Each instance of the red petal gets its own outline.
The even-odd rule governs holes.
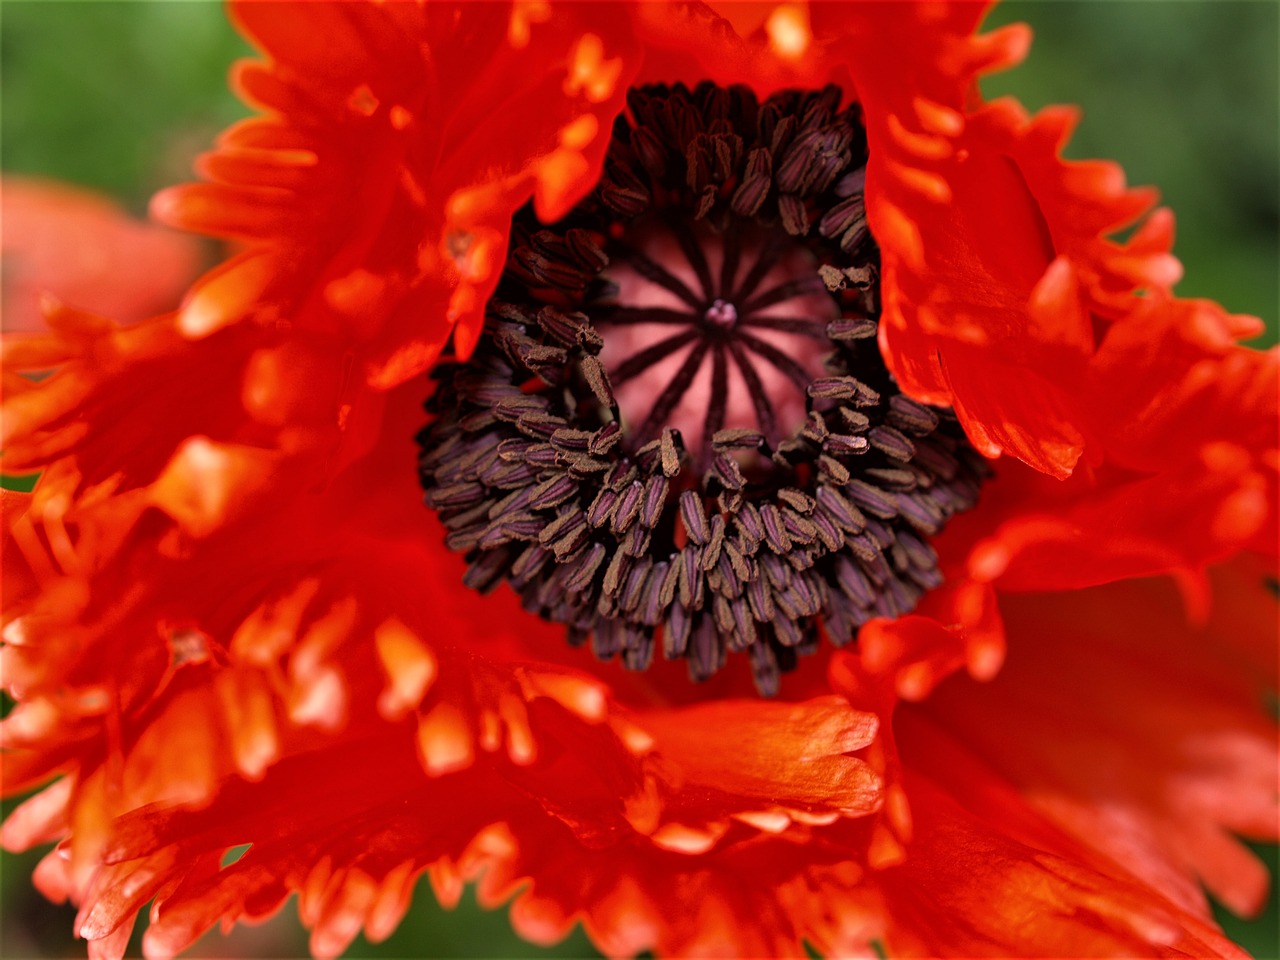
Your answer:
[[[1002,467],[983,495],[987,524],[1003,519],[993,532],[982,533],[968,565],[973,575],[1011,589],[1070,589],[1155,573],[1193,571],[1246,547],[1276,554],[1277,405],[1280,352],[1261,353],[1235,345],[1232,338],[1242,325],[1211,303],[1154,297],[1110,329],[1090,367],[1088,397],[1089,432],[1108,461],[1063,483],[1042,480],[1012,466]],[[962,519],[950,536],[975,529],[973,517]]]
[[[1137,288],[1170,284],[1166,236],[1149,229],[1123,246],[1104,237],[1139,216],[1152,200],[1147,193],[1125,191],[1119,169],[1109,165],[1065,163],[1057,155],[1073,119],[1069,113],[1048,111],[1030,120],[1010,102],[970,108],[978,74],[1017,61],[1025,51],[1028,35],[1020,27],[969,37],[981,8],[959,5],[942,11],[925,4],[889,4],[866,8],[875,29],[851,29],[847,54],[866,116],[871,155],[867,175],[867,214],[882,251],[884,314],[882,341],[888,363],[907,393],[957,408],[974,442],[988,454],[1008,453],[1055,477],[1070,475],[1088,437],[1083,414],[1071,401],[1093,345],[1090,311],[1122,311]]]
[[[494,17],[495,8],[314,4],[304,20],[273,4],[239,3],[232,10],[241,27],[270,60],[241,68],[237,80],[244,97],[285,115],[290,127],[262,120],[232,128],[219,150],[202,161],[202,170],[214,183],[176,188],[157,197],[153,211],[168,223],[251,241],[251,253],[235,267],[206,278],[193,295],[198,302],[218,283],[219,323],[287,316],[303,329],[339,330],[356,341],[363,374],[382,390],[416,376],[432,363],[456,327],[460,352],[468,353],[504,258],[510,215],[531,197],[547,220],[561,216],[594,182],[636,58],[623,19],[592,7],[557,7],[548,18]]]
[[[979,792],[966,788],[958,800],[924,778],[912,777],[908,782],[918,812],[916,837],[911,856],[899,867],[883,872],[878,878],[889,923],[883,943],[892,954],[907,956],[1040,956],[1247,957],[1209,924],[1163,900],[1133,881],[1081,863],[1079,856],[1065,857],[1044,849],[1045,826],[1038,826],[1010,793],[997,789]]]
[[[1274,607],[1256,570],[1244,582],[1241,571],[1227,569],[1216,579],[1224,590],[1206,629],[1188,629],[1171,585],[1143,581],[1067,596],[1029,596],[1005,603],[1012,648],[1005,668],[994,682],[977,690],[961,679],[943,687],[922,709],[1042,815],[1192,913],[1209,917],[1197,880],[1235,911],[1248,914],[1260,908],[1267,889],[1266,870],[1230,833],[1275,840],[1280,813],[1275,787],[1279,772],[1275,744],[1280,731],[1261,709],[1265,664],[1226,655],[1232,645],[1276,651]],[[1242,610],[1232,594],[1246,588],[1252,596]]]
[[[203,257],[197,240],[135,220],[104,196],[86,190],[23,177],[5,176],[0,194],[2,198],[4,278],[2,313],[6,332],[42,330],[46,296],[79,308],[97,312],[124,322],[134,322],[173,307],[200,268]]]

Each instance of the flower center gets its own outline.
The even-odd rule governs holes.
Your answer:
[[[717,298],[707,307],[703,314],[703,322],[725,331],[731,331],[737,323],[738,317],[737,309],[734,303]]]
[[[862,200],[865,142],[856,105],[839,108],[840,91],[783,92],[760,104],[748,89],[704,86],[634,89],[615,129],[599,186],[560,222],[545,227],[528,208],[514,217],[509,258],[473,356],[440,365],[419,464],[427,504],[440,513],[450,547],[467,555],[469,587],[485,592],[507,582],[530,611],[566,626],[569,642],[641,670],[657,655],[686,659],[692,679],[706,679],[734,653],[747,654],[760,692],[775,694],[782,674],[826,637],[837,646],[851,641],[868,618],[904,615],[942,579],[929,540],[953,514],[974,505],[985,469],[950,413],[902,396],[876,349],[878,253],[867,231]]]
[[[772,445],[796,430],[805,421],[807,384],[822,375],[826,325],[838,316],[837,306],[817,275],[813,255],[781,230],[766,231],[748,222],[719,236],[704,225],[670,220],[645,222],[629,230],[605,276],[617,290],[595,320],[605,340],[601,355],[620,409],[622,426],[637,448],[667,427],[678,429],[685,445],[705,464],[714,434],[724,429],[758,429]]]

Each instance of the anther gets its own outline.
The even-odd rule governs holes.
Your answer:
[[[865,139],[856,106],[839,109],[840,91],[783,92],[760,104],[746,87],[726,92],[707,86],[635,89],[613,135],[601,184],[558,225],[541,226],[530,208],[516,215],[508,263],[471,359],[439,368],[419,462],[427,503],[440,514],[450,547],[467,553],[467,585],[485,592],[507,581],[529,610],[565,626],[568,641],[641,670],[656,656],[686,659],[691,677],[701,681],[744,652],[762,694],[777,693],[781,675],[825,638],[841,646],[872,616],[901,616],[942,579],[927,538],[976,500],[986,467],[965,441],[953,415],[901,395],[877,351],[878,265],[863,206]]]

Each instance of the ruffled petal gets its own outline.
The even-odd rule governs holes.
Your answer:
[[[929,776],[913,775],[906,782],[916,808],[916,839],[909,859],[877,877],[887,919],[884,947],[894,956],[1040,956],[1247,957],[1208,922],[1172,904],[1130,879],[1090,863],[1087,852],[1054,835],[1053,827],[1021,809],[1021,800],[1010,792],[986,787],[977,770],[951,770],[947,788],[930,781],[947,761],[930,759],[919,765],[931,771]],[[928,749],[937,750],[942,742],[933,739]]]
[[[78,777],[43,801],[72,830],[70,893],[82,906],[81,932],[108,954],[134,909],[173,886],[200,894],[169,901],[151,936],[153,953],[177,948],[221,917],[258,915],[250,904],[280,902],[258,889],[271,878],[310,877],[323,859],[305,831],[262,850],[288,850],[290,859],[253,872],[253,896],[211,866],[238,833],[174,851],[158,841],[122,852],[115,815],[154,808],[178,819],[201,807],[212,817],[252,785],[269,792],[318,778],[296,770],[311,755],[345,783],[352,771],[351,744],[383,764],[387,790],[426,790],[409,808],[435,803],[433,790],[537,798],[538,808],[590,845],[629,840],[686,857],[751,837],[875,815],[882,801],[880,775],[860,754],[874,746],[878,719],[831,696],[796,705],[730,701],[655,713],[617,711],[599,681],[578,671],[527,661],[540,650],[568,660],[558,629],[521,613],[509,592],[486,598],[458,588],[459,560],[433,546],[443,535],[416,502],[409,435],[420,393],[403,388],[389,395],[383,438],[319,489],[297,491],[303,465],[316,462],[309,444],[292,455],[199,438],[187,440],[136,489],[134,513],[107,512],[116,525],[93,534],[94,504],[77,473],[46,476],[25,519],[37,533],[27,547],[50,578],[41,596],[13,606],[6,678],[25,701],[6,722],[8,784],[39,783],[74,756]],[[352,935],[345,901],[315,913],[317,951],[330,952]],[[502,807],[485,819],[462,820],[450,847],[428,846],[410,870],[415,873],[511,813]],[[86,598],[89,584],[117,596],[107,609],[58,600],[69,591]],[[4,840],[22,846],[41,835],[33,815],[16,820]],[[504,786],[481,787],[464,779],[497,768]],[[62,556],[50,547],[51,531],[70,530]],[[75,462],[96,463],[102,452],[79,449]],[[371,744],[396,743],[396,754],[382,757]],[[257,546],[249,559],[242,549],[247,530]],[[127,568],[134,586],[110,586]],[[699,742],[686,738],[693,726],[709,728]],[[198,838],[201,831],[188,823],[180,835]],[[274,360],[259,373],[274,383]],[[205,353],[227,333],[201,341]]]
[[[970,575],[1015,590],[1071,589],[1157,573],[1191,574],[1244,548],[1276,555],[1278,444],[1276,430],[1280,353],[1253,351],[1233,342],[1253,329],[1251,318],[1231,317],[1213,303],[1154,297],[1109,329],[1088,371],[1089,430],[1106,460],[1061,484],[1004,466],[984,493],[989,508],[983,520],[995,529],[980,535],[967,560]],[[949,533],[955,551],[976,530],[964,516]]]
[[[313,927],[312,948],[321,957],[341,952],[362,927],[374,939],[389,933],[407,905],[406,892],[415,876],[429,869],[443,900],[455,898],[459,881],[476,877],[481,863],[496,860],[480,889],[483,901],[495,905],[508,897],[527,869],[551,888],[564,881],[566,864],[613,855],[705,875],[701,857],[716,849],[727,862],[750,858],[761,838],[782,837],[795,856],[792,871],[807,861],[797,844],[815,824],[871,818],[880,804],[878,780],[854,754],[872,743],[877,724],[838,696],[796,705],[743,703],[695,746],[684,735],[691,725],[709,723],[708,711],[729,712],[729,704],[637,715],[628,720],[578,712],[569,677],[533,667],[506,668],[473,659],[465,676],[474,691],[477,677],[506,675],[509,689],[526,691],[520,704],[498,700],[505,721],[516,711],[527,730],[529,750],[486,755],[483,718],[466,762],[433,767],[432,759],[456,760],[460,753],[442,741],[425,742],[410,724],[353,730],[334,743],[308,738],[255,782],[224,780],[212,802],[194,810],[158,803],[137,808],[112,827],[97,871],[81,892],[80,934],[94,941],[109,937],[155,896],[147,956],[171,956],[213,924],[265,916],[297,890],[304,921]],[[462,732],[472,724],[463,701],[443,695],[427,716],[447,704]],[[668,916],[661,939],[720,935],[717,927],[695,933]],[[603,922],[592,931],[603,945],[639,932]],[[522,867],[506,862],[518,849],[510,842],[494,844],[510,830],[535,842],[519,848]],[[216,867],[225,849],[249,842],[250,852],[230,866]],[[525,904],[514,915],[518,927],[539,912],[544,926],[533,938],[547,938],[546,915]],[[804,772],[782,785],[771,774],[787,763]],[[556,835],[558,854],[547,864],[541,840]],[[765,888],[743,891],[748,901],[764,903],[771,893]],[[859,840],[844,848],[845,857],[860,857]],[[723,763],[731,743],[741,763]]]
[[[645,713],[635,720],[654,741],[659,795],[667,794],[662,826],[652,835],[658,847],[693,854],[709,849],[732,825],[725,815],[727,810],[735,821],[771,833],[780,833],[793,823],[830,823],[841,817],[866,817],[880,810],[883,784],[869,763],[853,755],[875,743],[880,722],[874,713],[853,709],[845,698],[830,696],[797,704],[721,701],[674,711]],[[695,740],[686,735],[690,728],[705,732]]]
[[[954,677],[916,705],[908,677],[947,675],[959,665],[962,646],[915,616],[886,625],[874,643],[832,659],[831,683],[854,703],[881,716],[882,732],[873,761],[884,777],[893,833],[906,855],[881,859],[871,887],[887,924],[882,939],[889,951],[909,955],[1241,955],[1214,927],[1199,883],[1237,912],[1249,914],[1261,906],[1268,887],[1267,871],[1232,834],[1274,841],[1279,821],[1275,722],[1264,713],[1262,683],[1275,672],[1274,598],[1265,586],[1263,566],[1238,563],[1216,575],[1211,623],[1188,627],[1171,584],[1139,581],[1085,593],[1028,596],[1002,602],[1012,654],[996,679],[979,687]]]
[[[510,7],[312,4],[301,19],[287,6],[246,2],[232,7],[234,20],[269,59],[241,65],[235,77],[240,94],[268,114],[233,127],[200,166],[209,182],[165,191],[153,203],[153,213],[168,224],[245,241],[249,252],[196,285],[179,318],[184,335],[198,338],[247,318],[268,326],[278,320],[343,338],[358,358],[357,376],[385,389],[422,373],[437,357],[452,331],[463,355],[476,341],[484,304],[504,264],[510,215],[531,198],[547,220],[560,217],[597,179],[611,126],[635,67],[635,41],[626,31],[627,19],[595,6],[516,4]]]
[[[900,3],[865,5],[723,5],[716,13],[699,5],[642,5],[639,23],[650,50],[641,77],[654,80],[712,78],[721,83],[748,82],[759,90],[837,82],[856,92],[864,111],[870,152],[866,185],[868,219],[881,251],[883,311],[882,352],[904,390],[920,399],[954,407],[975,446],[992,458],[1006,452],[1051,477],[1069,476],[1093,435],[1077,389],[1096,347],[1097,329],[1132,310],[1138,290],[1167,290],[1181,275],[1171,254],[1172,220],[1167,210],[1150,214],[1154,192],[1127,189],[1119,166],[1103,162],[1069,163],[1058,157],[1077,119],[1074,111],[1055,107],[1031,118],[1013,101],[982,105],[975,92],[978,76],[1016,64],[1028,50],[1030,32],[1020,25],[977,36],[981,4]],[[1137,230],[1124,243],[1108,237],[1141,219]]]
[[[1001,676],[978,691],[959,680],[944,686],[920,710],[1027,800],[1029,807],[1136,876],[1191,914],[1210,917],[1200,884],[1237,913],[1251,914],[1261,907],[1268,889],[1267,870],[1232,835],[1275,841],[1280,820],[1276,743],[1280,730],[1263,710],[1265,664],[1250,656],[1223,656],[1233,643],[1243,651],[1276,648],[1274,606],[1258,571],[1228,567],[1217,574],[1211,621],[1201,629],[1188,627],[1171,583],[1140,581],[1068,596],[1030,595],[1005,603],[1007,626],[1015,644]]]
[[[1117,311],[1141,288],[1165,289],[1178,275],[1168,251],[1172,231],[1145,228],[1123,245],[1105,236],[1138,217],[1152,204],[1150,192],[1128,191],[1115,165],[1066,163],[1057,156],[1075,118],[1068,111],[1050,110],[1030,119],[1012,102],[975,106],[977,76],[1016,63],[1026,52],[1030,33],[1020,26],[973,36],[980,7],[889,4],[871,8],[874,28],[851,33],[853,80],[865,109],[870,149],[866,192],[869,221],[882,251],[884,315],[882,344],[887,362],[908,393],[955,408],[976,446],[991,457],[1005,452],[1054,477],[1069,476],[1089,439],[1084,418],[1075,401],[1079,377],[1093,349],[1092,317]]]

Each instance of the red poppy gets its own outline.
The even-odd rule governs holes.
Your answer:
[[[201,268],[201,245],[195,238],[134,220],[108,198],[86,190],[19,176],[5,176],[0,188],[3,228],[0,249],[4,264],[2,313],[5,331],[31,331],[43,329],[42,298],[52,296],[67,303],[128,323],[174,307]]]
[[[1173,296],[1172,218],[1109,163],[1064,163],[1057,155],[1075,115],[980,101],[975,78],[1021,58],[1029,38],[1020,27],[976,35],[981,9],[966,5],[601,5],[535,3],[507,5],[237,4],[232,15],[267,59],[239,67],[236,86],[263,114],[233,127],[200,165],[207,182],[161,194],[154,209],[167,222],[245,243],[245,252],[199,280],[180,311],[127,328],[65,307],[51,311],[49,334],[6,343],[5,468],[43,473],[30,497],[6,496],[4,683],[18,703],[3,723],[5,791],[42,787],[3,826],[9,850],[60,839],[35,876],[45,894],[80,905],[77,929],[95,956],[120,956],[138,910],[153,901],[147,956],[176,953],[213,925],[267,917],[295,891],[317,955],[340,953],[362,928],[374,940],[393,930],[422,871],[448,905],[468,880],[532,942],[556,941],[577,921],[606,953],[866,954],[877,941],[892,955],[1241,955],[1214,925],[1200,885],[1243,914],[1262,904],[1267,874],[1233,835],[1276,837],[1276,727],[1260,707],[1259,679],[1276,672],[1263,565],[1240,552],[1275,555],[1277,357],[1236,346],[1258,322]],[[671,660],[632,674],[564,645],[564,627],[525,613],[507,588],[483,597],[461,586],[465,562],[447,550],[414,476],[427,373],[449,342],[459,360],[475,351],[507,256],[511,217],[529,201],[547,224],[568,215],[597,182],[629,86],[706,80],[750,84],[758,96],[834,83],[859,104],[867,141],[865,212],[879,252],[880,353],[904,394],[953,410],[973,446],[996,463],[978,504],[932,541],[945,580],[905,616],[872,618],[844,650],[825,642],[782,680],[778,699],[756,698],[743,657],[698,686]],[[19,372],[56,366],[37,384]]]

